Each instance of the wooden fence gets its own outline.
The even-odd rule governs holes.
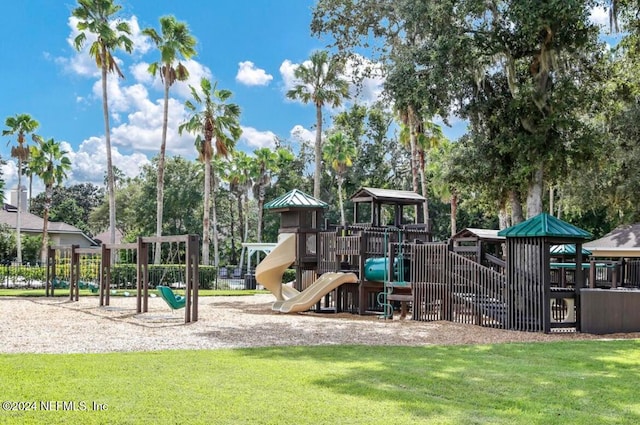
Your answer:
[[[416,244],[411,246],[411,264],[410,273],[413,289],[414,299],[413,316],[414,320],[425,321],[445,320],[506,329],[507,321],[506,277],[465,257],[450,251],[447,244],[430,244]]]

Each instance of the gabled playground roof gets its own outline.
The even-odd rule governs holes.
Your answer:
[[[567,239],[590,239],[594,236],[586,231],[570,224],[546,213],[542,213],[514,226],[502,230],[498,232],[498,236],[513,237],[549,237]]]
[[[304,208],[315,209],[328,208],[328,204],[309,195],[297,189],[294,189],[289,192],[274,199],[264,205],[264,209],[285,209],[296,208],[294,209]]]
[[[386,203],[398,205],[419,205],[425,203],[425,198],[421,195],[411,191],[362,187],[352,195],[350,199],[354,202],[371,202]]]
[[[498,241],[504,241],[506,237],[502,236],[498,236],[498,230],[489,229],[471,228],[465,228],[457,233],[451,238],[455,240],[456,238],[469,237],[476,237],[481,240]]]

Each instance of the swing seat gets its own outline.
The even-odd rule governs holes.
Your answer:
[[[186,301],[185,297],[180,296],[175,294],[172,289],[167,286],[158,285],[156,288],[159,294],[164,301],[169,305],[172,310],[180,309],[185,307]]]
[[[69,283],[63,280],[62,280],[55,278],[52,281],[53,288],[58,289],[68,289],[69,287]]]

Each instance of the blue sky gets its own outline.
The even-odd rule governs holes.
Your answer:
[[[119,50],[115,54],[126,77],[123,81],[110,76],[109,89],[114,164],[130,176],[137,175],[141,166],[158,153],[161,135],[162,84],[146,72],[148,64],[158,60],[158,53],[147,38],[139,34],[142,28],[153,27],[159,30],[159,17],[170,14],[187,23],[198,42],[198,55],[186,63],[192,80],[173,86],[170,96],[168,154],[194,158],[193,135],[177,135],[177,127],[187,117],[183,104],[189,97],[188,84],[197,85],[202,75],[218,82],[218,87],[231,90],[234,94],[233,101],[241,106],[243,135],[237,147],[249,152],[259,147],[272,146],[275,136],[297,142],[312,138],[315,116],[313,107],[285,99],[285,92],[294,84],[293,75],[296,66],[304,62],[314,50],[323,48],[327,42],[311,36],[309,26],[314,0],[245,0],[229,1],[119,0],[123,8],[119,17],[130,23],[136,50],[130,55]],[[0,39],[4,41],[0,53],[0,115],[3,127],[6,117],[27,112],[40,122],[39,135],[63,142],[74,165],[67,184],[86,182],[102,185],[106,166],[101,98],[100,74],[86,51],[76,53],[71,43],[77,32],[70,12],[76,7],[76,1],[24,0],[4,3],[4,22],[0,29]],[[9,162],[3,170],[8,189],[16,185],[16,168],[6,143],[16,138],[1,137],[0,155]],[[356,97],[360,103],[372,102],[380,95],[383,80],[370,78]],[[460,123],[453,129],[444,129],[448,138],[457,138],[464,130],[464,125]],[[601,12],[596,20],[607,19]],[[325,120],[332,113],[327,110]]]
[[[136,48],[131,55],[118,50],[115,54],[126,77],[123,81],[110,76],[109,89],[114,164],[130,176],[137,175],[140,167],[158,152],[161,134],[162,84],[146,72],[148,64],[157,60],[159,55],[148,39],[140,34],[141,28],[152,27],[159,31],[159,17],[172,13],[178,20],[185,21],[198,41],[198,55],[186,63],[191,73],[191,81],[174,85],[171,91],[168,154],[194,158],[193,135],[177,135],[177,126],[187,117],[183,104],[189,97],[188,84],[197,85],[203,75],[234,93],[233,101],[241,106],[243,135],[237,147],[250,152],[259,147],[273,145],[274,136],[295,141],[311,138],[315,116],[313,107],[285,99],[286,90],[292,86],[295,67],[307,60],[312,51],[325,47],[326,42],[311,36],[309,26],[314,0],[260,0],[225,2],[220,1],[122,0],[121,18],[130,23]],[[105,170],[104,131],[101,103],[100,74],[86,51],[76,52],[70,43],[77,34],[71,12],[77,4],[72,1],[26,0],[5,4],[4,15],[8,18],[0,30],[2,40],[0,78],[1,89],[0,116],[4,128],[4,119],[19,113],[27,113],[40,122],[39,135],[63,142],[73,163],[73,169],[67,184],[86,182],[102,184]],[[3,169],[8,189],[15,186],[16,168],[6,143],[15,141],[15,137],[2,137],[0,155],[9,162]],[[382,80],[369,80],[359,98],[363,102],[375,100],[381,89]]]

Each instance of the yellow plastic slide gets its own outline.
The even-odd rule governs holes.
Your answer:
[[[289,233],[282,233],[279,237],[279,242],[271,252],[260,262],[256,268],[256,281],[272,292],[278,301],[284,301],[285,299],[292,298],[300,292],[289,286],[282,284],[282,278],[285,271],[295,260],[295,252],[296,235]]]
[[[339,286],[345,283],[357,283],[358,280],[356,275],[352,273],[324,273],[311,285],[302,292],[295,296],[283,302],[279,303],[279,311],[283,313],[289,313],[306,311],[319,301],[327,294]]]

